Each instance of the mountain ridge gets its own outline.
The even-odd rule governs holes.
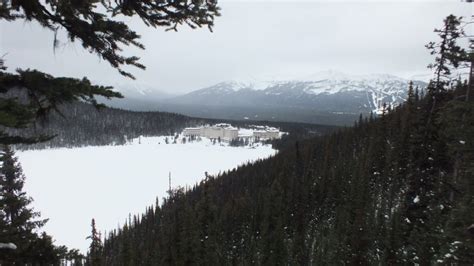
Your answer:
[[[149,87],[139,89],[136,93],[125,93],[124,86],[117,86],[119,91],[124,91],[125,99],[108,102],[111,106],[138,111],[163,111],[179,113],[191,116],[208,118],[242,120],[241,119],[279,121],[292,121],[308,123],[339,125],[350,125],[361,114],[380,113],[384,104],[392,108],[404,102],[407,95],[409,80],[389,74],[350,75],[337,71],[329,70],[316,73],[310,76],[289,80],[268,79],[236,80],[225,81],[180,95],[163,97],[154,95]],[[422,89],[428,84],[422,81],[416,80],[413,86]],[[132,91],[138,89],[129,87],[126,91]]]
[[[341,72],[330,71],[303,79],[283,81],[266,81],[266,86],[256,86],[251,82],[228,81],[220,83],[179,96],[167,99],[166,103],[170,104],[239,107],[253,106],[282,107],[313,110],[327,112],[334,112],[363,113],[378,112],[384,104],[394,107],[402,103],[407,96],[409,81],[402,78],[387,74],[355,75],[348,75]],[[426,84],[422,81],[413,81],[415,87],[425,88]]]

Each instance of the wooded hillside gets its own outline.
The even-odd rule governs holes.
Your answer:
[[[144,214],[132,217],[125,226],[107,235],[98,259],[106,265],[300,265],[356,264],[361,265],[385,264],[394,265],[418,263],[422,265],[454,262],[471,264],[474,256],[473,208],[474,170],[474,102],[465,100],[467,84],[457,83],[456,90],[440,91],[423,98],[411,89],[407,104],[376,119],[361,119],[354,128],[343,129],[332,134],[297,143],[272,158],[241,167],[215,177],[210,176],[188,192],[176,187],[166,200],[148,208]]]

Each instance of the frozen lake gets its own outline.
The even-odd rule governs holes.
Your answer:
[[[206,171],[211,175],[234,168],[246,162],[268,157],[277,153],[268,145],[259,145],[253,148],[247,147],[231,147],[226,145],[212,144],[207,138],[202,141],[183,144],[165,144],[164,137],[146,137],[129,144],[121,146],[108,146],[67,149],[68,148],[16,152],[26,176],[25,190],[34,200],[33,205],[36,211],[40,211],[43,218],[50,218],[44,230],[54,237],[56,245],[65,245],[69,248],[79,248],[82,252],[87,250],[90,241],[85,239],[90,233],[91,218],[95,218],[99,231],[111,230],[124,223],[129,213],[136,214],[144,212],[145,207],[155,203],[156,196],[162,200],[168,189],[168,176],[171,171],[172,187],[192,185],[203,179]]]

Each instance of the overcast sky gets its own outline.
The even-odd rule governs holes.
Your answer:
[[[146,47],[145,51],[129,48],[124,49],[127,55],[138,55],[146,66],[147,70],[130,69],[138,79],[134,83],[173,93],[181,93],[194,90],[228,80],[250,80],[293,79],[307,76],[319,71],[331,69],[353,74],[386,73],[408,78],[426,72],[426,65],[433,60],[423,45],[437,39],[432,30],[441,26],[443,18],[450,14],[469,16],[473,13],[473,4],[453,0],[435,1],[278,1],[220,1],[222,16],[216,19],[213,34],[204,28],[192,31],[184,26],[177,32],[166,32],[162,29],[147,28],[137,19],[130,19],[126,22],[142,36],[142,41]],[[35,68],[57,76],[88,77],[94,81],[106,84],[129,84],[134,82],[123,77],[106,62],[82,49],[80,43],[65,43],[53,53],[53,33],[32,23],[18,22],[13,23],[1,22],[0,27],[0,55],[6,54],[4,58],[10,71],[16,68]],[[64,33],[60,38],[65,40]]]

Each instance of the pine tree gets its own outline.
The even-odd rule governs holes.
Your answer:
[[[459,38],[464,34],[461,25],[461,21],[462,17],[457,17],[453,15],[449,15],[444,21],[442,29],[435,29],[435,33],[437,33],[441,41],[437,42],[431,42],[426,45],[432,55],[436,55],[434,63],[427,66],[434,71],[434,77],[430,82],[427,89],[428,95],[431,102],[429,102],[430,110],[427,122],[428,126],[431,125],[433,113],[437,107],[437,102],[451,86],[452,82],[452,74],[453,70],[458,69],[467,60],[468,56],[464,48],[458,44]]]
[[[44,233],[41,238],[36,234],[36,230],[39,229],[46,223],[47,219],[38,219],[40,214],[34,211],[30,206],[33,200],[27,196],[23,189],[25,178],[20,165],[14,156],[14,152],[7,146],[4,145],[1,157],[0,180],[0,238],[2,242],[13,243],[18,249],[2,252],[0,254],[0,261],[19,264],[38,261],[51,262],[55,260],[54,248],[51,241],[48,241],[49,237]]]
[[[87,51],[96,54],[107,62],[123,76],[134,79],[134,75],[123,69],[129,66],[145,69],[144,65],[139,62],[139,57],[122,54],[124,46],[133,46],[141,49],[145,49],[144,45],[139,42],[140,35],[117,17],[139,17],[146,26],[157,27],[165,27],[169,30],[177,30],[178,25],[185,24],[193,28],[206,26],[211,30],[214,23],[214,18],[220,15],[216,0],[154,1],[139,0],[135,1],[124,1],[120,0],[106,1],[51,1],[29,0],[22,1],[2,0],[0,4],[0,21],[7,21],[23,20],[28,22],[33,21],[38,22],[41,26],[54,32],[56,37],[59,30],[66,30],[70,42],[80,42]],[[25,70],[19,69],[14,73],[7,72],[4,63],[4,59],[0,57],[0,93],[13,97],[0,97],[0,126],[16,129],[24,128],[38,121],[51,111],[57,111],[60,105],[78,102],[87,102],[99,107],[104,106],[98,103],[95,97],[102,96],[108,99],[123,97],[120,93],[113,91],[111,87],[92,85],[88,78],[78,79],[61,77],[57,78],[37,70]],[[50,139],[51,135],[45,136],[39,135],[25,136],[21,134],[9,134],[2,128],[0,132],[0,144],[34,143]],[[54,49],[60,44],[55,36],[53,44]]]
[[[100,235],[96,228],[95,219],[92,219],[91,226],[91,235],[86,238],[91,239],[91,243],[89,248],[88,257],[88,265],[95,266],[99,266],[103,265],[102,262],[102,253],[103,247]]]
[[[433,93],[437,93],[441,91],[446,91],[446,87],[450,84],[452,76],[451,76],[453,69],[457,69],[467,58],[467,52],[457,43],[459,39],[463,34],[463,31],[461,27],[461,21],[462,17],[457,17],[453,15],[450,15],[445,18],[443,27],[440,29],[435,29],[435,31],[441,39],[439,43],[433,42],[429,43],[425,46],[430,50],[432,55],[436,55],[435,62],[429,65],[429,68],[433,69],[435,76],[431,83],[431,85],[428,89]]]
[[[285,244],[285,226],[280,212],[282,208],[282,201],[283,203],[282,195],[283,195],[281,186],[277,180],[275,180],[272,185],[265,201],[265,208],[264,219],[262,227],[263,231],[262,233],[263,237],[263,246],[262,250],[263,252],[262,265],[285,265],[288,256]]]
[[[446,82],[443,88],[429,92],[428,97],[420,96],[417,89],[410,85],[407,103],[377,118],[363,119],[353,128],[339,130],[331,134],[289,145],[271,158],[239,167],[215,178],[209,177],[191,190],[172,195],[164,202],[162,210],[156,217],[143,219],[141,224],[154,223],[157,229],[153,237],[161,242],[160,254],[156,256],[162,264],[248,265],[338,265],[434,265],[439,264],[470,265],[474,256],[473,194],[474,188],[474,106],[459,95],[466,95],[467,84],[459,82],[453,92]],[[129,242],[131,234],[140,234],[135,225],[124,234],[105,240],[107,244]],[[197,254],[199,260],[188,259],[182,250],[193,250],[189,254]],[[139,238],[135,238],[133,249],[138,253],[141,248]],[[119,256],[116,248],[105,251],[106,256]],[[436,96],[437,104],[433,104],[432,96]]]
[[[446,263],[452,263],[469,264],[474,256],[474,246],[473,235],[468,232],[474,218],[474,119],[474,102],[460,98],[449,103],[443,108],[443,113],[439,118],[443,135],[447,139],[448,151],[453,159],[453,172],[449,183],[452,189],[448,191],[449,195],[450,205],[445,207],[452,207],[452,213],[448,218],[446,232],[443,236],[443,244],[441,253],[442,261]],[[458,84],[458,88],[463,92],[468,89],[468,84]]]

